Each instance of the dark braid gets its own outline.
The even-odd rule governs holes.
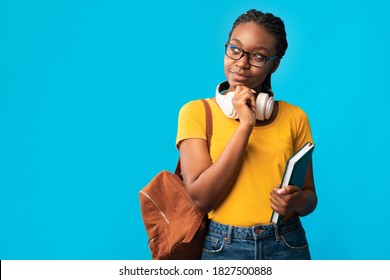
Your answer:
[[[254,9],[251,9],[237,18],[233,25],[232,29],[229,34],[229,41],[233,31],[240,23],[254,22],[263,27],[271,34],[275,37],[276,41],[275,47],[277,51],[277,55],[280,59],[283,57],[288,46],[286,35],[285,26],[282,20],[270,13],[263,13]],[[271,74],[268,74],[266,78],[262,85],[267,87],[262,90],[267,88],[271,89]]]
[[[252,9],[243,14],[237,18],[233,25],[232,29],[229,34],[229,40],[232,33],[235,28],[241,23],[254,22],[263,27],[271,34],[275,37],[276,41],[276,45],[275,47],[277,51],[277,56],[282,59],[288,46],[286,35],[285,27],[283,21],[279,18],[270,13],[263,13],[259,11]]]

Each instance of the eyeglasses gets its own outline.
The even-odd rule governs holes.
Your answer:
[[[225,47],[225,54],[230,58],[234,60],[238,60],[241,59],[246,53],[248,56],[248,63],[253,66],[256,67],[260,68],[264,66],[267,61],[272,61],[278,58],[278,56],[267,57],[262,55],[258,53],[255,53],[247,52],[240,48],[232,44],[226,42]]]

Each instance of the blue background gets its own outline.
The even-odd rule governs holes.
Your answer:
[[[0,1],[0,259],[151,259],[140,213],[138,192],[160,169],[174,170],[178,155],[175,145],[178,111],[185,102],[199,98],[212,97],[217,83],[223,80],[223,47],[233,22],[240,14],[252,8],[274,13],[285,21],[290,46],[278,70],[273,76],[273,88],[277,97],[302,107],[309,115],[316,144],[314,163],[319,205],[314,213],[303,219],[314,259],[390,259],[389,225],[388,221],[390,188],[387,180],[390,136],[388,121],[389,99],[385,85],[388,81],[390,16],[387,1],[308,1],[139,1],[111,0],[91,1]]]

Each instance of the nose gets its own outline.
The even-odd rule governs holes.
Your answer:
[[[242,57],[240,59],[236,60],[236,66],[240,67],[241,68],[248,68],[250,67],[249,60],[249,54],[247,53],[243,53]]]

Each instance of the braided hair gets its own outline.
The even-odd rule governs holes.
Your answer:
[[[264,13],[255,9],[251,9],[237,18],[229,34],[229,41],[233,31],[239,24],[250,22],[254,22],[259,25],[265,28],[269,33],[273,35],[276,40],[276,44],[275,47],[277,51],[277,55],[280,60],[283,57],[286,51],[288,46],[287,39],[284,22],[279,18],[270,13]],[[271,88],[271,74],[268,74],[263,84],[269,88]]]

